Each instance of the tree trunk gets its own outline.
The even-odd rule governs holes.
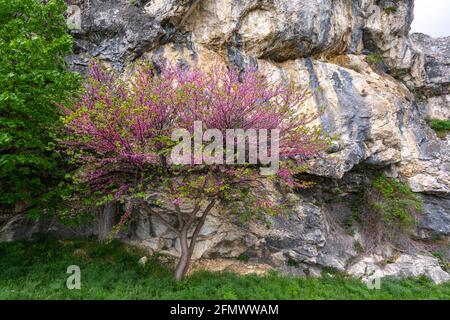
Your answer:
[[[189,269],[190,263],[197,240],[199,234],[205,222],[207,216],[215,204],[216,200],[212,199],[211,201],[204,211],[200,219],[195,227],[194,231],[192,235],[190,243],[188,243],[188,233],[198,211],[199,210],[194,210],[193,215],[187,223],[183,225],[182,229],[179,235],[181,252],[181,256],[179,261],[175,270],[175,279],[178,281],[182,279],[185,275]],[[179,219],[180,223],[184,223],[182,219]]]
[[[97,217],[98,225],[98,236],[100,242],[105,242],[107,239],[112,229],[116,222],[117,204],[114,200],[104,205],[100,210]]]
[[[181,256],[179,261],[176,267],[174,277],[176,281],[178,281],[182,279],[185,275],[187,271],[189,266],[190,258],[188,242],[188,228],[184,227],[186,228],[183,228],[179,235],[181,251]]]

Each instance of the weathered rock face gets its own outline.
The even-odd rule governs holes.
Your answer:
[[[417,255],[408,255],[404,254],[395,258],[395,260],[386,262],[384,257],[377,255],[373,255],[365,258],[352,266],[349,270],[350,274],[360,277],[366,281],[372,281],[377,278],[382,278],[386,276],[415,277],[422,275],[425,275],[437,284],[450,280],[450,275],[442,270],[437,259],[429,256]]]
[[[94,57],[109,62],[113,67],[121,68],[141,55],[147,50],[151,49],[157,46],[159,40],[164,34],[163,29],[158,21],[153,17],[148,16],[142,8],[132,5],[132,1],[114,1],[106,0],[91,2],[93,1],[86,1],[75,0],[66,2],[70,5],[78,6],[79,10],[73,10],[73,15],[81,15],[81,26],[73,26],[73,32],[75,39],[75,55],[69,59],[75,70],[85,71],[89,63],[90,58]]]
[[[438,197],[430,195],[423,195],[423,200],[424,210],[427,214],[422,216],[421,223],[421,227],[418,233],[419,238],[426,239],[430,239],[442,237],[450,237],[450,198],[446,198]]]
[[[415,47],[422,55],[421,60],[420,70],[422,77],[418,87],[423,90],[425,90],[428,97],[441,96],[448,95],[450,90],[450,37],[435,39],[423,34],[413,34],[411,37],[412,43]],[[446,115],[448,119],[448,100],[447,103],[447,111]],[[445,102],[442,99],[441,102]]]
[[[313,94],[306,107],[312,110],[323,110],[320,121],[326,131],[339,137],[326,156],[312,163],[308,173],[322,179],[314,191],[288,195],[294,201],[289,218],[272,218],[270,229],[257,222],[238,225],[233,217],[224,218],[225,209],[219,207],[204,225],[194,258],[236,258],[244,255],[255,261],[267,263],[289,273],[315,275],[324,267],[332,267],[369,280],[374,276],[394,275],[403,276],[425,274],[437,282],[448,280],[449,275],[440,268],[438,260],[412,250],[395,259],[391,248],[366,256],[355,250],[355,243],[361,242],[360,235],[349,235],[342,226],[345,219],[352,214],[352,200],[361,181],[367,178],[358,168],[399,178],[408,183],[414,192],[421,193],[424,200],[424,213],[415,235],[419,240],[448,239],[450,232],[450,140],[440,140],[427,124],[426,118],[448,119],[450,114],[449,81],[450,38],[435,39],[419,34],[409,35],[413,14],[413,0],[398,1],[296,0],[165,0],[137,0],[97,1],[69,0],[69,4],[77,6],[80,10],[72,10],[82,24],[72,32],[75,38],[75,54],[68,58],[73,69],[85,72],[90,59],[97,58],[120,70],[136,60],[145,59],[157,64],[174,63],[211,69],[218,65],[233,65],[242,70],[248,66],[256,67],[272,81],[292,81],[311,88]],[[174,235],[154,218],[137,214],[131,233],[122,236],[152,250],[178,255],[178,245]],[[7,240],[31,235],[32,231],[14,218],[1,224],[0,239]],[[109,215],[100,216],[100,226],[111,225],[115,212],[109,208]],[[366,56],[370,53],[383,61],[375,62]],[[97,231],[95,226],[89,232],[104,234],[108,229]],[[384,264],[385,259],[396,260],[391,264]],[[287,195],[277,194],[281,199]]]

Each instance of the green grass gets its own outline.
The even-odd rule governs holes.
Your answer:
[[[382,212],[382,216],[386,223],[396,223],[406,228],[413,225],[414,221],[411,212],[422,212],[422,202],[414,192],[405,184],[395,179],[382,176],[378,176],[372,183],[372,191],[377,191],[380,195],[379,199],[370,203],[374,208],[379,210]]]
[[[59,241],[55,239],[41,239],[33,242],[13,242],[0,244],[0,299],[450,299],[450,284],[437,286],[422,278],[398,280],[390,279],[382,280],[381,290],[370,290],[360,281],[341,274],[319,278],[303,278],[283,277],[273,273],[266,276],[258,276],[254,275],[240,276],[230,273],[215,273],[199,272],[178,283],[174,282],[169,268],[161,264],[157,258],[149,259],[145,267],[138,264],[138,260],[143,254],[137,249],[133,249],[116,242],[101,247],[94,241],[73,240],[69,241]],[[81,269],[81,290],[69,290],[64,286],[67,278],[66,270],[69,265],[78,265]]]
[[[390,239],[392,235],[407,234],[411,232],[417,223],[417,215],[423,211],[421,199],[405,184],[398,180],[382,176],[375,176],[371,179],[370,183],[366,183],[358,187],[355,193],[355,199],[352,205],[352,213],[344,222],[344,226],[350,235],[354,233],[355,223],[367,227],[372,235],[376,232],[374,224],[379,224],[381,227],[380,232],[384,232]]]
[[[435,130],[439,137],[441,138],[445,138],[447,134],[450,130],[450,120],[431,119],[430,122],[430,127],[434,130]]]
[[[366,58],[365,58],[368,63],[375,65],[381,65],[383,63],[383,59],[381,55],[378,53],[371,53],[367,55]]]
[[[384,9],[386,13],[390,15],[395,13],[397,12],[397,8],[394,6],[389,6]]]

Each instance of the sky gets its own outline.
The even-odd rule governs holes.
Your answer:
[[[434,37],[450,36],[450,0],[415,0],[414,19],[412,26],[411,32],[419,32],[427,34]]]

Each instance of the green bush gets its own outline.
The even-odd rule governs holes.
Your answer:
[[[372,197],[369,203],[374,209],[380,212],[385,223],[399,226],[403,229],[407,229],[414,224],[414,220],[413,213],[422,211],[422,203],[415,193],[412,192],[408,186],[395,179],[380,176],[372,182],[372,191],[375,192],[375,197]]]
[[[382,244],[386,242],[395,243],[400,247],[408,244],[409,237],[417,221],[417,216],[422,210],[422,201],[416,194],[412,192],[408,186],[395,179],[390,178],[383,176],[376,176],[369,182],[364,183],[360,185],[355,194],[355,198],[352,202],[352,213],[344,222],[344,226],[349,233],[353,234],[355,226],[355,222],[359,226],[369,242],[372,242],[370,246]],[[361,245],[357,251],[361,253],[364,249],[365,245]]]
[[[450,263],[447,254],[444,250],[439,251],[433,252],[433,256],[437,258],[442,269],[447,272],[450,272]]]
[[[1,152],[0,159],[0,205],[10,207],[19,204],[22,209],[37,208],[40,204],[47,207],[54,203],[61,190],[57,187],[63,175],[60,156],[54,151],[57,144],[55,136],[60,122],[57,104],[65,101],[78,86],[79,75],[66,71],[65,56],[70,53],[72,48],[72,38],[67,32],[66,23],[63,15],[66,7],[62,0],[41,1],[37,0],[24,0],[18,1],[0,0],[0,148]]]
[[[381,55],[377,53],[371,53],[366,56],[366,61],[371,64],[378,65],[382,64],[383,63],[383,59]]]
[[[437,132],[437,133],[441,138],[445,138],[446,134],[450,131],[450,120],[431,119],[430,122],[430,127]]]
[[[238,260],[243,262],[247,262],[251,259],[250,258],[249,256],[245,254],[241,254],[238,258]]]
[[[386,13],[390,15],[391,14],[393,14],[397,12],[397,8],[396,7],[391,5],[391,6],[386,7],[384,10]]]

